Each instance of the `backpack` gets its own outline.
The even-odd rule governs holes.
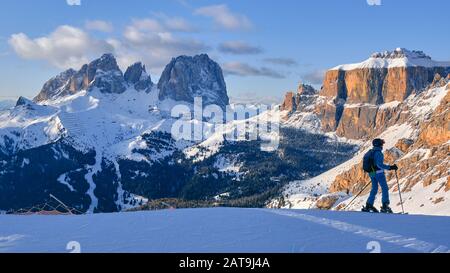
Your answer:
[[[366,153],[363,158],[363,169],[366,173],[370,173],[376,171],[377,169],[375,165],[374,159],[374,155],[375,153],[372,149]]]

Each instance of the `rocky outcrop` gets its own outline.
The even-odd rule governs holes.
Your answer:
[[[347,103],[353,104],[358,103],[368,103],[377,105],[397,101],[402,101],[414,92],[418,92],[432,83],[435,75],[439,75],[443,77],[447,76],[449,68],[439,67],[403,67],[381,68],[356,68],[352,70],[331,70],[326,73],[324,84],[320,94],[327,97],[335,97],[345,99]]]
[[[34,99],[34,101],[40,101],[47,100],[53,98],[57,96],[63,96],[68,95],[72,93],[72,91],[69,86],[70,79],[77,73],[74,69],[69,69],[54,77],[45,83],[40,92]]]
[[[436,74],[446,78],[450,70],[450,63],[438,62],[434,61],[428,56],[420,51],[410,51],[406,49],[399,48],[391,52],[375,53],[367,60],[359,64],[343,65],[334,68],[327,72],[322,90],[321,95],[329,97],[336,97],[344,99],[349,103],[366,103],[377,104],[388,103],[394,101],[402,101],[414,92],[418,92],[428,86],[433,80]]]
[[[300,83],[299,85],[297,94],[301,96],[312,96],[317,95],[317,90],[315,89],[311,85]]]
[[[293,92],[288,92],[285,96],[284,100],[280,108],[281,111],[287,111],[291,113],[298,111],[306,111],[310,110],[309,108],[313,107],[317,99],[318,92],[310,85],[300,83],[296,94]]]
[[[319,209],[323,210],[327,210],[331,209],[340,198],[340,196],[336,194],[331,194],[327,195],[324,195],[322,196],[316,201],[315,206]]]
[[[173,59],[165,68],[158,83],[158,87],[160,91],[159,96],[159,100],[170,99],[178,101],[184,101],[189,103],[193,103],[195,97],[202,97],[204,105],[214,104],[219,106],[224,109],[229,104],[229,100],[222,70],[218,64],[210,59],[208,55],[204,54],[192,57],[182,56]]]
[[[327,132],[336,131],[338,135],[353,139],[358,139],[374,135],[403,118],[400,109],[395,107],[395,103],[404,101],[410,94],[419,92],[429,85],[439,87],[446,83],[445,77],[449,77],[450,64],[436,62],[422,52],[418,51],[409,51],[405,49],[398,49],[392,52],[376,53],[368,60],[360,64],[344,65],[331,69],[326,73],[320,95],[325,98],[322,103],[318,104],[315,110],[322,122],[322,129]],[[382,106],[389,105],[389,107]]]
[[[339,124],[336,131],[338,135],[345,136],[352,139],[357,139],[371,134],[376,126],[376,120],[378,109],[376,106],[368,105],[363,106],[349,107],[345,107],[341,116]]]
[[[338,125],[341,118],[344,107],[344,101],[337,99],[325,99],[321,98],[315,106],[314,113],[317,115],[321,122],[321,126],[323,131],[328,132],[335,131]]]
[[[289,113],[295,112],[297,109],[296,101],[296,97],[294,93],[292,92],[287,92],[283,101],[280,108],[281,111],[289,111]]]
[[[135,88],[136,90],[141,91],[145,90],[146,91],[150,91],[153,86],[150,75],[147,74],[145,66],[140,62],[139,62],[129,66],[124,75],[124,78],[127,83]]]
[[[414,140],[412,139],[402,138],[404,139],[400,139],[395,146],[398,149],[404,153],[408,152],[409,148],[414,144]]]
[[[126,90],[126,86],[122,71],[120,69],[117,64],[116,60],[112,54],[105,54],[99,59],[95,60],[89,64],[83,66],[71,80],[70,85],[70,90],[74,92],[85,89],[89,91],[96,90],[96,89],[103,93],[122,93]]]
[[[16,103],[16,107],[21,106],[33,105],[34,103],[28,99],[22,96],[20,96]]]
[[[98,90],[103,93],[123,93],[127,87],[123,74],[117,64],[116,60],[112,54],[104,54],[101,58],[97,59],[90,63],[83,65],[81,69],[77,71],[70,69],[51,79],[45,83],[41,91],[34,99],[35,102],[38,102],[74,94],[82,90],[92,91],[94,90]]]
[[[378,134],[393,124],[405,121],[407,115],[398,105],[413,93],[419,93],[425,88],[444,86],[450,77],[450,63],[436,62],[421,51],[411,51],[399,48],[391,52],[375,53],[367,60],[359,64],[343,65],[334,68],[326,72],[322,88],[318,95],[313,89],[301,84],[299,92],[295,94],[291,92],[287,93],[281,106],[281,110],[286,111],[291,115],[298,111],[304,111],[309,106],[315,109],[309,111],[315,114],[320,121],[322,132],[335,132],[340,136],[352,139],[366,139]]]
[[[450,139],[450,92],[447,92],[447,94],[444,98],[441,104],[437,109],[435,114],[430,121],[426,122],[421,125],[421,132],[419,136],[419,140],[428,146],[436,146],[441,145],[449,141]]]

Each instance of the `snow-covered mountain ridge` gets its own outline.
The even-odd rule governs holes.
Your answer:
[[[443,62],[432,60],[433,59],[422,51],[409,50],[404,48],[398,48],[392,51],[377,52],[372,54],[370,58],[360,63],[340,65],[333,68],[330,70],[350,70],[368,68],[384,68],[386,69],[398,67],[423,67],[427,68],[440,67],[450,67],[450,62]]]

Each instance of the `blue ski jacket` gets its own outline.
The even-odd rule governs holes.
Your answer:
[[[384,163],[384,156],[382,152],[382,148],[380,147],[375,147],[373,148],[374,154],[374,163],[377,168],[378,168],[377,172],[386,170],[390,170],[390,166],[385,164]]]

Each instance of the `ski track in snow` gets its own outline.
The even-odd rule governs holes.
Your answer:
[[[101,165],[103,157],[102,158],[102,153],[98,151],[96,151],[95,164],[90,167],[88,172],[85,176],[86,181],[89,183],[89,188],[87,193],[90,197],[91,198],[91,202],[90,206],[88,210],[89,213],[93,213],[95,209],[98,205],[98,200],[96,196],[94,190],[95,192],[96,185],[94,181],[93,180],[93,176],[99,172],[101,171]]]
[[[26,236],[18,234],[13,234],[15,235],[5,236],[0,236],[0,251],[3,249],[7,248],[14,245],[16,241],[18,241],[24,238]]]
[[[424,253],[450,253],[448,246],[438,245],[417,239],[418,238],[407,237],[397,234],[375,229],[352,224],[345,222],[325,218],[321,218],[291,211],[275,210],[266,210],[269,212],[275,214],[299,219],[317,224],[327,226],[342,231],[351,233],[369,238],[387,242],[393,244],[416,251]]]

